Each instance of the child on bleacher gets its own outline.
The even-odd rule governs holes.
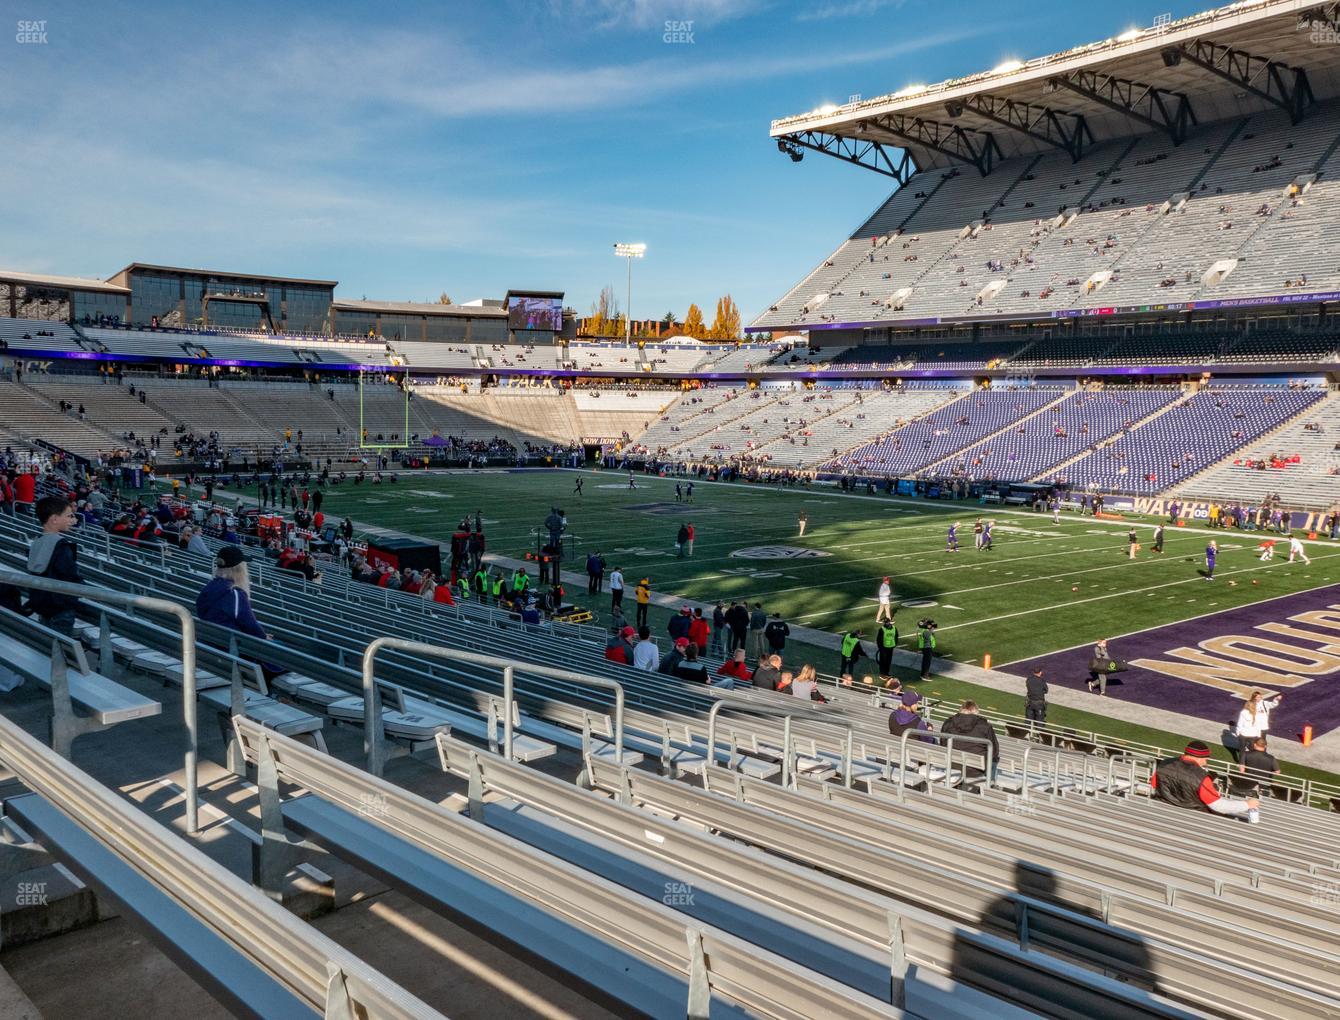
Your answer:
[[[77,561],[77,545],[65,535],[78,521],[73,505],[63,496],[48,495],[36,501],[35,512],[44,532],[30,544],[27,562],[27,573],[73,584],[82,583]],[[73,626],[79,601],[77,597],[34,590],[29,592],[27,608],[38,616],[45,626],[69,635],[73,633]]]

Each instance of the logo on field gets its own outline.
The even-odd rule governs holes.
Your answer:
[[[755,559],[802,559],[827,557],[832,555],[827,551],[783,545],[763,545],[737,549],[730,554],[732,558]]]

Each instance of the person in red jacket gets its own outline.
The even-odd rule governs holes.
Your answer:
[[[732,658],[721,665],[716,671],[716,676],[731,677],[738,683],[752,683],[751,674],[746,664],[745,650],[742,648],[735,651]]]
[[[703,611],[700,607],[693,610],[693,614],[689,626],[687,635],[690,641],[697,645],[699,649],[706,649],[711,631],[711,626],[703,616]]]
[[[35,500],[36,484],[36,475],[29,473],[19,473],[13,481],[14,499],[17,511],[21,513],[32,513]]]

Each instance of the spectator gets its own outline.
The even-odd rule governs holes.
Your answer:
[[[605,659],[625,665],[631,665],[633,661],[633,649],[629,641],[635,631],[630,627],[624,627],[618,631],[610,632],[604,654]]]
[[[671,648],[661,659],[657,667],[657,672],[664,675],[676,675],[677,667],[684,661],[689,642],[685,636],[673,640]]]
[[[1251,741],[1242,755],[1237,776],[1232,779],[1233,792],[1242,796],[1260,796],[1262,783],[1269,784],[1271,776],[1278,775],[1281,771],[1277,760],[1267,752],[1265,739],[1260,736]]]
[[[962,742],[960,749],[970,754],[986,755],[987,747],[980,741],[986,741],[990,746],[991,778],[993,782],[999,759],[999,746],[997,736],[990,722],[980,715],[977,703],[972,700],[966,700],[961,703],[960,711],[946,720],[941,727],[941,733],[947,736],[962,736],[976,739]],[[965,774],[970,778],[981,778],[984,774],[983,770],[968,766]]]
[[[698,660],[698,646],[691,639],[683,650],[683,659],[675,667],[674,674],[682,679],[693,682],[705,684],[709,682],[709,673],[707,667]]]
[[[749,628],[750,616],[747,606],[740,602],[733,602],[726,612],[726,622],[729,628],[727,651],[733,653],[736,648],[741,648],[746,646],[748,628]]]
[[[636,669],[650,672],[656,670],[659,662],[659,653],[656,643],[651,637],[649,628],[645,624],[638,629],[639,642],[634,646],[633,665]]]
[[[692,621],[691,608],[687,605],[682,605],[677,616],[671,618],[667,625],[667,630],[672,641],[677,641],[682,638],[688,640]]]
[[[794,696],[825,704],[828,700],[819,692],[816,672],[813,666],[806,663],[790,683],[790,693]]]
[[[780,655],[774,653],[758,665],[753,674],[751,681],[755,687],[762,689],[773,690],[779,689],[781,674],[782,659]]]
[[[780,612],[775,612],[773,616],[764,629],[764,638],[767,644],[770,655],[779,656],[784,650],[786,641],[790,632],[789,627],[782,617]]]
[[[726,627],[724,603],[718,601],[714,607],[712,616],[709,654],[715,656],[722,656],[724,647],[724,637],[723,633]]]
[[[1280,704],[1282,696],[1277,694],[1267,699],[1261,690],[1253,690],[1238,715],[1236,730],[1242,749],[1248,748],[1256,738],[1266,739],[1268,735],[1270,712]]]
[[[704,651],[708,646],[708,639],[711,632],[710,626],[703,616],[701,606],[693,610],[689,625],[688,633],[689,641]]]
[[[905,691],[901,696],[899,705],[890,716],[889,725],[890,733],[895,737],[901,738],[905,733],[919,731],[929,732],[932,727],[915,709],[922,699],[917,691]]]
[[[206,557],[210,555],[209,550],[201,534],[193,526],[187,525],[182,530],[182,540],[185,550],[189,553]]]
[[[235,546],[227,546],[219,550],[215,560],[214,578],[206,584],[196,598],[196,613],[201,620],[262,639],[268,639],[268,634],[255,617],[249,600],[250,584],[248,565],[241,549]],[[262,663],[262,669],[268,679],[284,671],[280,667]]]
[[[1206,770],[1210,755],[1209,747],[1201,741],[1193,741],[1186,746],[1183,755],[1159,763],[1150,782],[1157,798],[1175,806],[1196,809],[1204,809],[1216,814],[1256,821],[1260,801],[1253,797],[1241,800],[1223,798],[1215,785],[1213,778]]]
[[[745,661],[745,653],[743,649],[737,649],[730,660],[723,662],[716,672],[716,676],[733,678],[736,682],[751,683],[750,674]]]
[[[78,567],[76,543],[65,535],[77,522],[77,516],[71,503],[65,497],[50,495],[37,500],[35,508],[37,518],[42,527],[42,534],[33,540],[28,551],[27,572],[33,575],[74,584],[83,583]],[[37,615],[44,625],[67,635],[72,635],[79,599],[74,596],[31,590],[28,599],[28,610]]]
[[[749,617],[746,645],[747,654],[756,661],[760,661],[763,656],[764,633],[768,623],[767,616],[759,602],[755,602]]]

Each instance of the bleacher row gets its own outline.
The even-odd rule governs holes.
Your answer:
[[[1324,242],[1340,185],[1340,104],[1332,100],[1295,126],[1279,109],[1199,126],[1180,147],[1158,132],[1095,146],[1076,164],[1063,152],[1003,161],[986,177],[957,169],[920,173],[894,194],[847,241],[753,324],[758,327],[780,328],[825,323],[879,322],[936,315],[1007,314],[1284,294],[1295,289],[1322,293],[1340,288],[1340,271]]]
[[[600,1000],[653,1016],[957,1016],[1340,1017],[1335,903],[1315,891],[1334,879],[1337,818],[1303,806],[1271,802],[1255,828],[1168,808],[1147,798],[1148,759],[1098,759],[1002,734],[999,761],[972,745],[892,739],[878,698],[839,690],[827,707],[764,691],[721,692],[615,666],[581,633],[489,627],[396,592],[324,591],[268,569],[252,590],[257,612],[275,640],[262,643],[197,623],[202,709],[226,724],[231,766],[251,764],[264,823],[254,876],[268,893],[295,860],[333,857],[563,973]],[[88,780],[48,782],[47,774],[68,770],[7,725],[0,726],[0,757],[32,790],[10,813],[151,931],[185,934],[174,957],[218,995],[296,983],[289,960],[313,943],[308,926],[234,892],[229,959],[209,956],[224,919],[202,908],[173,926],[142,906],[183,889],[198,904],[201,886],[236,887],[235,876],[154,867],[169,851],[182,859],[190,850],[111,793],[97,795],[98,809],[66,810],[66,797],[89,803]],[[109,694],[171,704],[182,675],[180,632],[144,614],[99,605],[89,596],[80,635],[99,651],[98,667],[62,664],[58,686],[86,703]],[[165,558],[79,536],[87,580],[115,592],[145,591],[189,607],[208,567],[182,553]],[[397,636],[417,643],[375,653],[375,735],[420,756],[391,783],[325,754],[318,735],[330,725],[365,725],[363,651]],[[312,987],[399,996],[399,1013],[378,1002],[366,1016],[437,1015],[344,955],[338,981],[320,966],[304,969],[307,1009],[323,1012]],[[7,659],[54,678],[51,633],[1,612]],[[270,940],[263,962],[219,976],[249,945],[235,931],[264,917]],[[0,567],[17,566],[33,525],[0,517]],[[413,792],[436,766],[463,782],[459,808]],[[260,657],[290,669],[263,699],[252,663]],[[115,729],[133,765],[136,717]],[[554,776],[562,760],[578,770],[585,792]],[[146,832],[168,847],[134,860]],[[996,765],[998,781],[986,786],[967,770]],[[516,708],[505,704],[504,666],[514,673]],[[624,713],[611,701],[610,681],[623,686]]]

